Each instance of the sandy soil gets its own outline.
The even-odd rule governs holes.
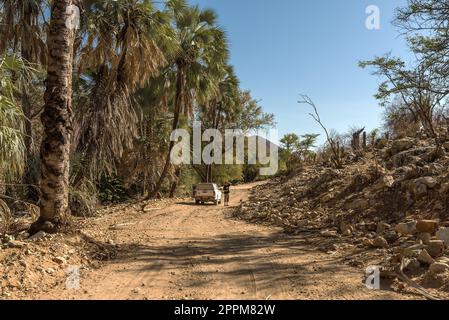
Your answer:
[[[47,292],[31,297],[39,299],[247,299],[402,299],[410,297],[389,291],[370,291],[364,287],[362,270],[345,265],[340,258],[324,253],[313,247],[304,235],[288,236],[275,228],[251,224],[236,219],[231,216],[232,208],[247,198],[251,184],[232,189],[231,208],[209,205],[197,206],[187,201],[174,203],[159,209],[151,209],[144,212],[101,218],[112,219],[116,228],[110,228],[112,221],[101,221],[106,227],[99,233],[107,236],[112,240],[117,251],[116,257],[94,269],[81,270],[81,289],[68,291],[63,283]]]

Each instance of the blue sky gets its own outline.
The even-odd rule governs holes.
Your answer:
[[[241,81],[242,88],[251,90],[254,98],[258,99],[266,111],[275,114],[280,137],[289,132],[300,134],[312,132],[323,133],[308,115],[309,110],[306,106],[297,104],[300,93],[308,94],[315,102],[320,111],[322,120],[327,126],[340,132],[345,132],[352,126],[365,126],[369,129],[380,127],[382,110],[374,98],[379,80],[371,75],[369,70],[360,69],[357,64],[359,60],[367,59],[389,52],[407,59],[408,55],[406,43],[397,30],[391,24],[394,14],[394,9],[405,4],[406,0],[225,0],[191,0],[192,4],[215,9],[219,16],[219,23],[228,33],[231,50],[231,60]],[[376,5],[380,8],[381,30],[369,30],[365,28],[366,11],[367,5]]]

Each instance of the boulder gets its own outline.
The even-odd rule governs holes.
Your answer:
[[[438,183],[435,178],[431,177],[422,177],[415,180],[414,181],[416,185],[424,184],[427,188],[431,189],[435,188],[435,187]]]
[[[431,257],[427,251],[428,250],[424,250],[426,249],[422,250],[418,257],[418,261],[424,264],[431,265],[436,261]]]
[[[421,242],[427,245],[430,241],[432,238],[431,234],[429,233],[421,233],[417,236],[418,240],[419,240],[423,241]]]
[[[439,175],[443,173],[445,169],[442,165],[435,163],[433,163],[429,165],[428,169],[428,173],[431,175]]]
[[[436,258],[436,262],[444,263],[449,265],[449,257],[441,257],[437,259]]]
[[[326,203],[330,201],[335,198],[335,194],[331,192],[324,194],[320,199],[320,200],[322,203]]]
[[[399,235],[393,230],[390,229],[390,230],[383,233],[383,237],[386,239],[389,244],[393,244],[394,243],[399,239]]]
[[[416,233],[416,222],[414,221],[410,221],[412,222],[400,223],[395,227],[395,231],[402,235],[412,235]]]
[[[400,252],[401,252],[403,256],[408,257],[415,257],[419,255],[423,249],[425,247],[421,244],[416,244],[402,249]]]
[[[342,234],[347,236],[352,235],[353,231],[353,227],[349,224],[345,222],[342,222],[340,225],[340,231]]]
[[[434,220],[421,220],[417,222],[416,227],[417,231],[421,233],[424,233],[435,234],[435,233],[438,229],[438,225],[439,225],[438,221]]]
[[[436,262],[432,264],[429,269],[429,272],[434,275],[444,273],[447,271],[449,271],[449,265],[440,262]]]
[[[442,183],[439,191],[440,191],[441,194],[445,194],[449,193],[449,182],[445,182],[447,183]]]
[[[421,266],[419,261],[416,259],[410,259],[405,266],[405,269],[409,271],[414,272],[420,269]]]
[[[449,151],[449,141],[448,141],[444,143],[443,146],[446,150],[447,151]]]
[[[388,151],[389,155],[392,156],[397,154],[403,151],[411,149],[414,145],[415,147],[415,142],[413,139],[407,138],[403,138],[405,139],[401,139],[393,141],[392,145]]]
[[[384,232],[390,229],[391,227],[390,225],[384,222],[379,222],[377,225],[376,232],[379,233],[379,234]]]
[[[388,248],[389,246],[387,241],[383,237],[379,236],[380,237],[377,237],[373,240],[372,245],[377,248]]]
[[[62,257],[56,257],[52,259],[54,260],[53,261],[59,264],[61,264],[61,265],[66,263],[66,259]]]
[[[345,208],[349,210],[362,210],[366,209],[370,207],[369,200],[362,198],[361,199],[357,199],[353,201],[349,202],[345,204]]]
[[[372,240],[368,238],[363,238],[362,240],[362,244],[367,247],[369,247],[373,246],[373,240]]]
[[[23,242],[18,240],[10,240],[7,244],[9,248],[22,248],[26,246],[26,243]]]
[[[444,251],[444,242],[440,240],[431,240],[427,246],[425,248],[429,255],[435,258],[442,256],[442,255]]]
[[[374,191],[378,191],[383,190],[390,188],[394,183],[395,181],[393,177],[394,176],[388,175],[384,176],[383,176],[379,179],[378,179],[373,188]]]
[[[449,246],[449,228],[442,228],[436,232],[436,238],[444,242],[446,246]]]
[[[41,231],[37,232],[37,233],[33,235],[28,238],[29,241],[35,241],[40,240],[46,238],[47,235],[48,234],[43,231]]]
[[[416,185],[414,189],[414,193],[419,196],[421,196],[427,194],[428,189],[426,185],[424,184],[420,184]]]

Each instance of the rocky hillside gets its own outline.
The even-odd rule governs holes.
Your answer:
[[[421,285],[427,288],[437,288],[440,292],[449,292],[449,155],[449,136],[442,151],[437,157],[436,148],[426,139],[418,139],[406,138],[393,141],[380,140],[372,150],[368,151],[361,157],[350,155],[346,160],[344,168],[339,170],[320,165],[308,166],[292,177],[280,177],[253,190],[252,196],[247,203],[243,203],[236,214],[240,217],[249,221],[279,225],[288,233],[315,232],[333,239],[331,244],[325,250],[335,251],[338,247],[358,249],[358,262],[351,258],[346,261],[365,268],[372,263],[379,263],[412,286]]]

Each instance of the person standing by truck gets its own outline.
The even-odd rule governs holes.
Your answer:
[[[230,194],[230,188],[231,186],[229,182],[226,182],[224,185],[223,189],[224,197],[224,204],[225,206],[229,206]]]

